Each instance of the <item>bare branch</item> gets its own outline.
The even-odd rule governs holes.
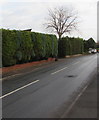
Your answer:
[[[60,38],[61,38],[63,34],[68,33],[69,33],[74,30],[76,29],[77,25],[77,17],[74,13],[73,15],[73,12],[69,12],[69,11],[62,7],[57,9],[56,8],[53,10],[49,10],[49,18],[46,24],[48,26],[45,28],[49,29],[48,28],[55,30],[59,37]]]

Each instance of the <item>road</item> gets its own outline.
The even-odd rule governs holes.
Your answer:
[[[23,72],[22,74],[6,78],[3,82],[2,89],[3,87],[3,94],[0,98],[1,100],[2,98],[2,110],[3,118],[61,118],[66,111],[68,111],[69,107],[80,93],[84,87],[92,81],[94,75],[96,74],[97,70],[96,71],[97,65],[97,56],[98,55],[94,54],[93,55],[89,55],[76,57],[64,59],[60,59],[59,61],[50,63],[45,65],[41,65],[40,67],[34,69],[34,70],[26,72],[27,73]]]

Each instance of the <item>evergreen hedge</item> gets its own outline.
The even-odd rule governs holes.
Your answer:
[[[0,30],[2,30],[2,59],[3,67],[7,66],[16,65],[14,64],[24,63],[37,60],[47,59],[49,57],[57,57],[57,54],[60,57],[65,57],[66,55],[70,55],[79,54],[83,53],[83,39],[79,38],[69,37],[65,37],[58,41],[55,35],[47,34],[38,33],[34,32],[26,31],[10,30],[1,29]]]
[[[69,55],[82,54],[83,52],[83,39],[79,38],[69,37],[63,37],[65,38],[61,38],[59,41],[58,48],[58,53],[59,57],[66,57],[64,56]]]
[[[16,64],[16,59],[15,55],[16,51],[16,36],[15,31],[5,30],[3,28],[2,33],[2,58],[3,66],[8,66]]]
[[[10,30],[8,30],[2,29],[2,59],[3,67],[5,66],[9,66],[21,63],[24,63],[37,60],[47,59],[49,57],[56,57],[58,53],[58,43],[57,39],[55,35],[47,34],[38,33],[27,31]]]

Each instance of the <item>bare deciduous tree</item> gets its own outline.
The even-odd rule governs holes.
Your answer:
[[[49,28],[58,34],[59,40],[61,38],[63,34],[68,33],[69,33],[75,29],[77,28],[77,14],[73,14],[73,10],[70,11],[65,9],[64,7],[59,7],[61,8],[56,8],[53,10],[50,9],[49,12],[49,17],[46,24],[46,28]]]

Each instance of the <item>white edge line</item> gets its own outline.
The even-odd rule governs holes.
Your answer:
[[[36,68],[28,72],[23,73],[19,73],[5,77],[1,79],[0,80],[5,80],[13,77],[22,75],[30,73],[40,68]]]
[[[15,76],[21,75],[23,74],[13,74],[15,75],[8,76],[1,79],[0,80],[3,80],[8,79]]]
[[[69,67],[65,67],[55,72],[51,73],[52,75],[57,73]]]
[[[39,81],[40,80],[35,80],[37,81],[34,81],[26,85],[15,90],[4,95],[0,97],[0,99],[1,99],[14,93],[18,91],[31,85]]]
[[[83,89],[79,95],[78,93],[78,95],[74,101],[70,106],[67,111],[63,114],[61,118],[65,118],[63,117],[66,116],[75,104],[77,102],[81,95],[82,95],[89,85],[90,84],[86,85]]]

